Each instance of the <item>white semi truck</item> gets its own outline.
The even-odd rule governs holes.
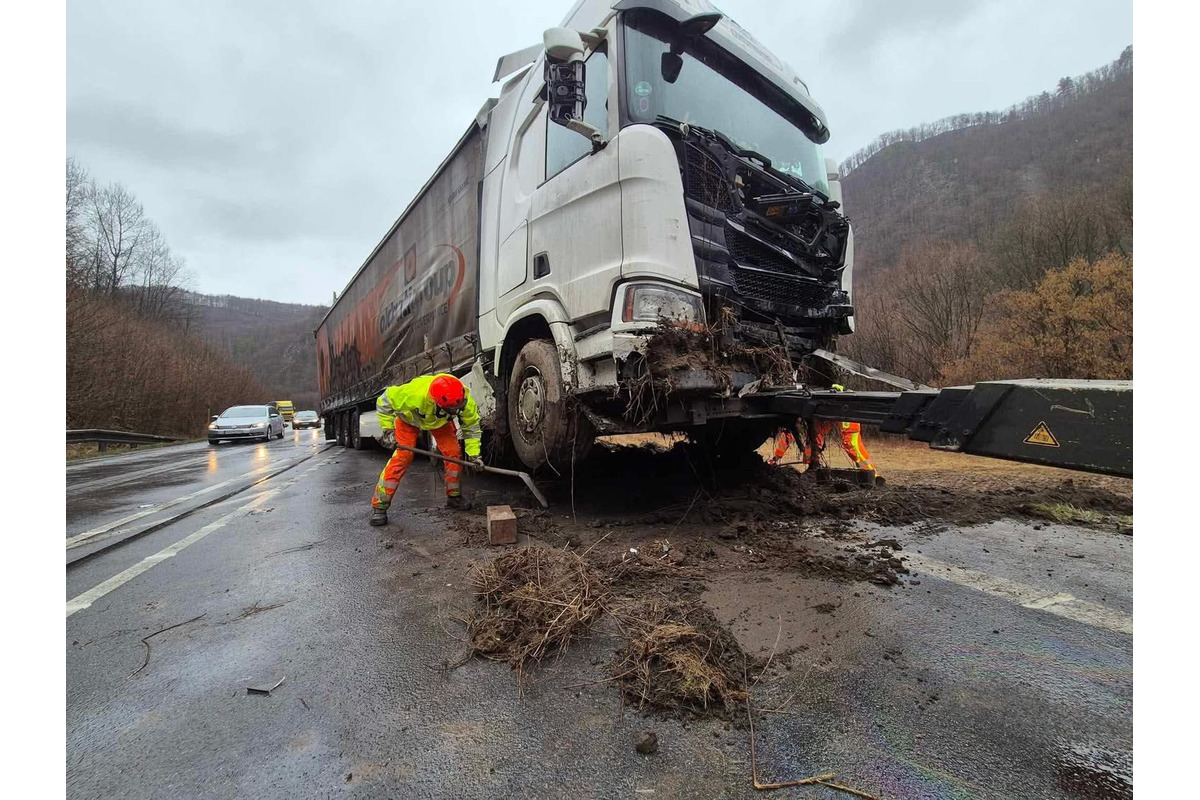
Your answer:
[[[503,81],[498,98],[487,100],[459,142],[350,281],[316,331],[323,416],[328,437],[358,448],[378,433],[374,401],[385,386],[438,370],[460,375],[480,402],[490,440],[532,469],[582,456],[596,434],[678,430],[718,448],[743,449],[761,444],[782,419],[738,398],[743,387],[763,377],[743,367],[724,371],[679,366],[668,397],[630,416],[630,391],[647,371],[647,343],[665,318],[687,329],[720,328],[713,348],[771,348],[798,369],[810,354],[852,331],[851,281],[854,245],[833,163],[820,150],[830,133],[824,114],[796,73],[705,0],[580,0],[559,27],[545,31],[542,43],[500,58],[493,79]]]

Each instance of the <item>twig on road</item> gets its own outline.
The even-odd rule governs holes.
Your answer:
[[[818,784],[824,784],[836,777],[836,773],[826,773],[797,780],[775,783],[762,783],[758,777],[757,766],[755,737],[752,708],[749,691],[747,691],[746,700],[746,705],[750,736],[750,748],[752,779],[753,787],[757,790],[773,790],[803,785]],[[749,687],[748,676],[748,670],[744,661],[744,679]]]
[[[779,614],[777,636],[769,656],[766,663],[756,678],[755,682],[748,687],[751,688],[759,682],[771,665],[774,656],[776,652],[781,637],[782,629],[782,616]]]
[[[160,634],[170,630],[199,620],[206,616],[206,613],[193,618],[161,629],[141,639],[146,649],[145,657],[142,665],[128,676],[132,677],[142,671],[148,664],[151,651],[150,639]]]
[[[279,555],[308,550],[312,549],[316,545],[326,540],[324,539],[319,540],[302,545],[270,553],[265,556],[265,558],[273,557]]]

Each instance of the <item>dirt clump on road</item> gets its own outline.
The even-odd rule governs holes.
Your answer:
[[[749,657],[744,653],[734,637],[704,606],[695,601],[671,602],[652,600],[614,611],[627,640],[612,662],[610,674],[620,687],[624,700],[640,710],[653,710],[677,716],[729,716],[742,707],[747,697],[745,678]]]
[[[508,663],[521,677],[529,665],[542,661],[545,657],[562,655],[574,637],[584,634],[604,612],[609,593],[607,582],[594,568],[570,550],[533,547],[507,553],[476,567],[471,574],[477,605],[467,615],[465,621],[473,654]]]

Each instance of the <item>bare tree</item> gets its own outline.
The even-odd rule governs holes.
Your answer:
[[[65,207],[65,257],[68,282],[77,285],[85,281],[86,263],[90,249],[87,242],[87,232],[84,218],[94,185],[84,168],[72,158],[68,158],[66,164]]]
[[[131,192],[118,182],[91,193],[91,230],[95,243],[95,256],[91,284],[92,290],[115,295],[133,274],[136,257],[153,230],[141,204]]]

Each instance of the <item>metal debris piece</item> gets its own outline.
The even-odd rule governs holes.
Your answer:
[[[269,695],[276,689],[283,684],[287,677],[282,677],[273,685],[268,686],[264,685],[247,687],[247,694]]]

